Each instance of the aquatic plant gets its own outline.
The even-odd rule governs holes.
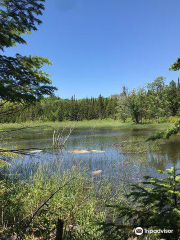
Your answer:
[[[7,236],[16,233],[19,239],[28,239],[27,236],[32,236],[39,237],[39,239],[52,239],[56,232],[56,225],[59,218],[64,222],[64,239],[101,239],[101,232],[97,231],[98,227],[95,222],[100,221],[104,221],[108,215],[108,211],[105,207],[105,202],[115,202],[115,196],[113,196],[113,188],[111,184],[100,176],[102,174],[92,174],[92,176],[88,176],[84,167],[84,170],[75,165],[71,170],[63,171],[61,164],[57,162],[53,164],[56,170],[54,172],[50,164],[46,163],[39,166],[34,174],[29,177],[28,181],[21,176],[21,179],[15,175],[11,177],[7,174],[2,180],[0,195],[0,212],[2,213],[0,217],[1,227],[3,231],[0,236]],[[56,193],[52,198],[48,199],[55,191]],[[57,188],[64,186],[57,192]],[[67,181],[69,183],[65,186],[64,185]],[[68,181],[73,178],[73,181]],[[39,209],[36,215],[37,208]]]

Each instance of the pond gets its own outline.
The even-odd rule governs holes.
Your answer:
[[[55,172],[55,162],[61,165],[63,171],[71,169],[73,166],[78,165],[90,174],[96,173],[96,171],[107,178],[115,179],[122,174],[126,177],[126,181],[131,181],[136,180],[147,174],[156,175],[155,170],[158,169],[164,170],[173,166],[179,166],[180,152],[180,136],[175,136],[168,140],[159,140],[155,142],[144,142],[148,137],[159,130],[159,128],[154,128],[149,125],[146,125],[139,128],[133,127],[122,128],[84,129],[75,129],[66,142],[65,147],[62,151],[57,147],[53,148],[52,144],[53,130],[42,130],[34,129],[33,131],[29,130],[17,131],[11,133],[11,137],[9,140],[5,138],[1,141],[4,147],[8,147],[11,146],[11,149],[17,149],[44,150],[41,152],[37,152],[30,155],[25,155],[12,163],[12,169],[19,164],[25,167],[37,165],[48,162],[50,170]],[[65,137],[69,134],[69,129],[67,128],[63,135]],[[74,153],[73,150],[82,151],[86,151],[81,153],[78,152]]]

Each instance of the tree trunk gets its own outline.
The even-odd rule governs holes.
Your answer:
[[[63,240],[63,226],[64,224],[62,220],[58,218],[57,226],[56,235],[56,239],[54,240]]]
[[[136,124],[139,124],[139,118],[138,114],[135,114],[135,118]]]

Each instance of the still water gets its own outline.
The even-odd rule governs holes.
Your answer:
[[[131,176],[130,180],[132,181],[133,177],[137,178],[147,174],[154,175],[157,168],[163,170],[172,166],[180,166],[179,162],[180,158],[180,136],[173,136],[170,140],[156,141],[156,143],[148,142],[146,146],[143,145],[145,141],[149,136],[158,131],[158,129],[154,130],[148,126],[146,126],[139,129],[133,128],[111,129],[104,128],[102,129],[77,129],[73,131],[65,145],[66,148],[61,151],[59,148],[52,148],[52,142],[53,130],[39,131],[37,129],[33,131],[23,131],[20,133],[11,133],[11,139],[7,140],[1,140],[4,147],[11,147],[11,149],[24,149],[35,150],[33,149],[44,150],[41,152],[34,153],[30,155],[23,155],[23,157],[16,160],[16,166],[18,161],[25,166],[32,163],[37,164],[48,163],[50,167],[52,162],[52,172],[54,160],[60,164],[61,164],[63,171],[71,169],[73,166],[78,165],[82,168],[86,168],[87,172],[91,173],[94,171],[101,170],[105,177],[115,178],[119,175],[126,173],[127,176]],[[80,154],[69,152],[75,150],[85,150],[90,151],[87,153],[82,153]],[[136,139],[142,148],[138,149],[136,148]],[[63,133],[64,138],[68,135],[68,130]],[[104,151],[99,153],[91,152],[91,150]],[[128,145],[132,145],[129,151]],[[155,147],[151,148],[152,143]],[[127,148],[123,148],[124,144]]]

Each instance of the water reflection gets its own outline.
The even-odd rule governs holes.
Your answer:
[[[19,162],[25,167],[27,164],[35,162],[37,163],[46,162],[52,163],[51,171],[54,171],[53,166],[54,161],[55,162],[62,165],[62,170],[70,169],[75,165],[79,164],[82,168],[86,168],[89,173],[99,170],[107,177],[114,178],[119,174],[126,172],[126,178],[132,180],[134,175],[139,175],[136,177],[141,177],[141,175],[154,174],[155,170],[158,169],[164,170],[172,166],[179,166],[180,152],[180,137],[178,136],[173,137],[169,140],[159,141],[155,144],[159,145],[159,149],[142,152],[127,153],[123,152],[121,148],[114,148],[115,144],[131,139],[133,137],[136,139],[144,137],[144,139],[154,133],[152,129],[145,127],[141,129],[106,129],[95,131],[90,131],[87,129],[74,131],[68,140],[65,151],[62,152],[58,149],[54,149],[52,146],[52,130],[37,132],[39,131],[27,132],[29,133],[24,132],[18,136],[13,135],[13,138],[5,142],[3,140],[1,145],[18,149],[18,148],[22,149],[31,148],[44,149],[44,151],[39,153],[34,154],[34,156],[28,156],[24,157],[23,162],[19,158]],[[93,152],[78,154],[67,152],[73,150],[88,150],[86,151],[96,150],[105,151],[102,153]]]

